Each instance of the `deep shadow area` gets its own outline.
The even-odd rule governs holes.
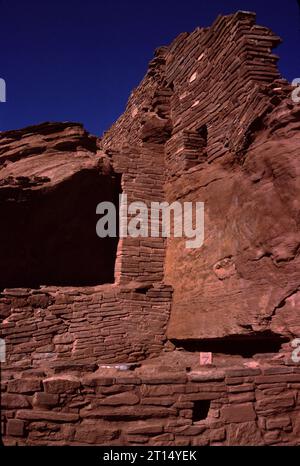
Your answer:
[[[198,422],[207,418],[210,407],[211,401],[209,400],[196,400],[195,402],[194,400],[194,405],[192,411],[192,419],[193,423]]]
[[[96,234],[96,224],[99,217],[96,213],[96,207],[99,202],[110,201],[116,205],[118,213],[118,200],[121,189],[121,180],[119,175],[104,175],[95,170],[85,169],[57,186],[43,190],[23,189],[12,187],[2,189],[0,193],[0,212],[1,218],[0,241],[1,249],[0,288],[26,287],[35,289],[41,285],[76,286],[90,286],[114,282],[114,270],[118,238],[99,238]]]
[[[282,344],[289,341],[289,339],[268,331],[258,333],[251,336],[243,335],[231,336],[217,339],[189,340],[184,341],[182,340],[171,340],[176,347],[180,347],[189,352],[210,352],[217,354],[239,355],[246,358],[252,357],[256,354],[265,353],[278,353]]]

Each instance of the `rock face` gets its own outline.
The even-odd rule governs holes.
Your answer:
[[[221,338],[225,336],[254,335],[264,332],[292,337],[299,335],[300,331],[297,303],[300,282],[299,229],[299,165],[297,155],[300,143],[299,109],[284,101],[263,120],[262,127],[242,158],[233,149],[212,163],[207,162],[197,169],[185,173],[180,177],[167,183],[168,198],[186,201],[202,199],[205,203],[205,242],[201,251],[186,253],[183,241],[170,240],[167,250],[166,274],[175,291],[173,308],[168,333],[168,337],[178,339]]]
[[[256,25],[254,13],[239,12],[234,15],[218,18],[211,28],[181,34],[170,46],[157,49],[146,76],[131,95],[125,112],[102,139],[91,136],[80,125],[73,123],[50,123],[0,134],[0,211],[4,226],[1,230],[0,310],[3,317],[1,332],[7,346],[7,362],[3,387],[6,416],[4,433],[7,444],[63,444],[226,445],[299,444],[299,368],[291,356],[291,340],[300,336],[299,198],[300,106],[291,100],[292,87],[280,77],[271,49],[281,42],[269,29]],[[97,204],[103,200],[117,203],[120,191],[127,195],[128,201],[159,202],[205,202],[205,238],[201,248],[186,249],[186,238],[98,238],[95,233]],[[157,356],[156,363],[123,376],[115,369],[104,369],[102,365],[139,362]],[[221,367],[199,371],[197,367],[200,350],[226,355],[215,359]],[[165,354],[184,354],[185,361],[195,356],[191,363],[178,364],[176,359],[164,362]],[[176,345],[186,350],[176,352]],[[228,370],[233,361],[237,367]],[[185,373],[188,366],[195,371]]]
[[[255,25],[255,16],[241,12],[231,17],[219,17],[210,29],[198,29],[191,34],[182,34],[167,48],[159,49],[143,82],[131,97],[126,111],[102,142],[104,149],[116,144],[116,135],[119,135],[118,148],[122,152],[121,143],[143,146],[156,143],[155,160],[159,157],[160,146],[164,145],[166,179],[164,184],[167,201],[205,201],[205,240],[202,249],[188,250],[185,246],[186,238],[169,240],[166,248],[165,281],[174,287],[172,310],[167,333],[168,338],[179,340],[211,340],[211,344],[225,337],[250,336],[254,342],[261,337],[271,343],[278,340],[278,335],[293,337],[300,334],[299,314],[296,303],[300,284],[299,175],[298,153],[300,144],[299,106],[290,101],[291,87],[279,76],[276,65],[277,58],[270,50],[281,41],[269,29]]]
[[[154,179],[149,198],[163,200],[162,175],[162,161],[152,168],[152,152],[147,148],[133,160],[131,151],[121,157],[116,153],[114,161],[101,147],[101,141],[87,134],[81,125],[72,123],[46,123],[42,125],[1,133],[0,209],[3,226],[0,233],[2,252],[0,276],[0,307],[3,318],[1,333],[5,339],[8,359],[14,363],[41,364],[56,359],[90,361],[104,363],[134,362],[160,353],[166,339],[165,332],[169,317],[172,288],[163,283],[164,238],[130,239],[119,242],[117,238],[99,238],[96,234],[97,215],[96,208],[101,201],[110,202],[117,206],[122,183],[128,196],[135,199],[147,190],[148,177]]]

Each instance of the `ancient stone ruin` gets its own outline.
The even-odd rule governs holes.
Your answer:
[[[238,12],[234,15],[218,17],[212,26],[179,35],[168,47],[158,48],[142,83],[132,92],[125,112],[101,139],[90,135],[77,123],[49,123],[0,133],[0,170],[1,254],[0,285],[1,335],[6,345],[6,362],[2,365],[2,436],[4,445],[300,445],[300,364],[295,343],[300,336],[300,163],[300,106],[291,99],[292,86],[280,76],[272,49],[281,42],[268,28],[256,25],[254,13]],[[186,249],[185,238],[99,238],[96,234],[96,205],[103,200],[118,203],[119,193],[127,193],[128,201],[161,202],[201,201],[205,203],[205,239],[201,249]],[[211,353],[212,364],[199,365],[204,353]]]

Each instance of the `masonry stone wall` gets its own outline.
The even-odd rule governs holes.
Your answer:
[[[170,311],[170,304],[172,292],[171,288],[159,284],[146,290],[138,290],[112,285],[100,286],[95,289],[65,289],[47,288],[39,290],[6,290],[0,299],[2,314],[9,314],[2,322],[1,332],[6,344],[7,363],[19,367],[27,366],[38,367],[50,360],[66,361],[71,360],[86,362],[118,363],[123,362],[134,362],[160,353],[166,340],[165,333]]]
[[[57,365],[50,368],[13,371],[2,383],[2,402],[5,418],[3,427],[5,445],[149,445],[153,446],[258,445],[298,445],[300,430],[300,368],[277,366],[264,366],[254,369],[240,367],[214,371],[153,373],[145,371],[139,374],[132,372],[95,371],[97,366],[91,364],[73,365]]]
[[[239,12],[233,15],[218,18],[211,28],[198,28],[190,34],[184,32],[169,45],[158,48],[143,81],[131,94],[125,112],[102,138],[91,137],[80,125],[72,123],[49,123],[0,134],[0,203],[16,202],[19,207],[28,192],[40,196],[57,191],[61,184],[83,173],[95,173],[110,186],[109,179],[120,180],[122,193],[127,195],[128,202],[143,201],[149,207],[152,201],[205,202],[205,240],[200,250],[186,250],[184,238],[119,238],[114,270],[114,283],[89,286],[64,286],[39,284],[36,288],[3,288],[0,294],[1,336],[6,342],[6,363],[2,365],[1,396],[3,440],[8,445],[299,445],[300,368],[291,358],[291,341],[300,335],[299,214],[299,170],[297,154],[300,146],[299,106],[290,100],[291,85],[280,77],[272,50],[281,40],[267,28],[256,25],[254,13]],[[194,367],[163,366],[164,356],[170,353],[197,356]],[[252,349],[260,342],[275,343],[277,349],[261,358],[242,358],[250,344]],[[220,343],[225,354],[213,355],[214,365],[199,367],[199,353],[202,343],[209,352],[216,353]],[[229,358],[237,351],[241,353],[237,363]],[[111,198],[117,193],[111,188]]]

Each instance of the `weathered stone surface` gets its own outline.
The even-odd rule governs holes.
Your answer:
[[[181,34],[169,46],[157,49],[144,80],[132,93],[125,112],[102,139],[89,135],[79,123],[47,123],[24,129],[0,133],[0,210],[3,226],[0,231],[1,255],[0,292],[1,333],[7,344],[6,378],[1,382],[5,444],[48,445],[224,445],[299,444],[299,375],[291,359],[289,341],[300,334],[299,309],[300,292],[299,257],[299,105],[289,99],[293,88],[280,77],[271,49],[281,41],[269,29],[255,25],[255,15],[242,11],[226,17],[219,17],[211,28],[197,28],[194,32]],[[108,246],[108,237],[100,245],[95,233],[95,207],[100,200],[115,201],[121,190],[132,200],[146,202],[201,201],[205,202],[205,235],[202,249],[186,249],[185,238],[124,238]],[[200,367],[199,351],[211,352],[214,366]],[[35,212],[28,223],[28,211]],[[173,357],[161,363],[167,353]],[[148,358],[140,369],[135,366]]]
[[[120,430],[112,428],[103,428],[100,424],[98,427],[93,423],[85,423],[76,428],[75,439],[76,442],[98,445],[107,442],[107,443],[118,438],[120,434]]]
[[[258,446],[264,444],[261,433],[258,428],[256,422],[243,422],[237,425],[231,424],[227,427],[227,445],[232,446],[244,445],[245,446]]]
[[[294,397],[289,394],[282,394],[284,395],[280,395],[271,397],[267,397],[257,401],[257,409],[261,411],[264,410],[273,410],[275,411],[280,409],[285,408],[293,407],[295,403]]]
[[[146,376],[141,379],[143,383],[148,384],[154,384],[152,385],[164,383],[165,384],[181,384],[186,382],[187,378],[186,374],[180,373],[176,374],[176,373],[172,374],[160,374],[159,377],[153,377]]]
[[[59,401],[59,395],[50,393],[38,392],[39,393],[35,393],[35,394],[32,401],[33,406],[42,408],[53,407],[58,405]]]
[[[39,379],[35,379],[35,378],[30,379],[20,378],[22,379],[17,379],[13,380],[8,383],[8,391],[12,393],[32,393],[41,390],[41,382]]]
[[[91,387],[98,386],[110,386],[114,384],[115,380],[114,378],[110,377],[106,377],[103,375],[92,374],[87,376],[82,379],[82,384],[88,386],[93,386]]]
[[[130,407],[125,406],[121,407],[103,407],[91,410],[92,409],[85,409],[80,412],[80,416],[84,418],[100,418],[113,419],[117,420],[121,418],[130,419],[158,418],[163,418],[176,415],[176,410],[174,409],[162,407],[148,407],[142,406],[137,409],[134,407]]]
[[[229,402],[232,403],[242,403],[255,401],[255,394],[252,392],[247,392],[245,393],[233,394],[229,395]]]
[[[267,429],[273,430],[274,429],[281,429],[285,427],[287,427],[291,425],[291,420],[289,416],[285,415],[286,416],[277,417],[269,419],[267,419],[266,423]]]
[[[109,396],[108,396],[96,402],[96,405],[103,406],[107,405],[114,406],[131,405],[135,405],[140,402],[139,401],[139,397],[134,393],[130,392],[126,392],[117,394]]]
[[[221,428],[217,429],[212,429],[210,432],[210,440],[213,442],[219,442],[223,441],[226,437],[226,432],[225,428]]]
[[[34,421],[51,421],[56,422],[54,421],[61,422],[76,422],[79,418],[78,414],[62,412],[45,411],[31,410],[21,410],[16,412],[16,417],[19,419]]]
[[[56,335],[53,339],[53,343],[58,344],[66,344],[71,343],[74,341],[74,337],[71,335],[67,333],[64,334],[58,335]]]
[[[300,382],[300,374],[281,374],[281,373],[277,375],[259,376],[255,379],[257,384],[263,384],[261,385],[270,384],[281,382]]]
[[[171,201],[205,201],[205,238],[201,253],[196,256],[185,248],[184,239],[175,238],[168,241],[166,264],[166,277],[175,290],[168,336],[175,339],[214,339],[239,335],[258,337],[255,332],[271,331],[287,337],[292,326],[294,335],[299,334],[299,317],[295,311],[299,297],[299,227],[296,220],[299,214],[299,207],[293,200],[299,197],[299,166],[296,154],[299,149],[299,106],[288,100],[291,91],[287,83],[279,79],[275,58],[270,56],[269,66],[262,66],[259,72],[253,61],[237,66],[236,57],[230,54],[230,44],[235,35],[230,28],[225,32],[221,18],[209,32],[199,31],[181,38],[173,46],[176,51],[172,58],[167,56],[167,75],[171,75],[175,91],[171,104],[171,112],[176,123],[166,149],[170,177],[166,185],[167,199]],[[199,147],[189,165],[190,160],[178,151],[183,147],[188,154],[191,148],[182,141],[182,132],[187,129],[195,133],[205,125],[208,134],[205,159],[198,161]],[[221,35],[227,46],[226,66],[218,66],[219,54],[207,49],[207,41],[211,34],[215,39]],[[276,45],[278,39],[265,28],[259,28],[262,42],[257,44],[256,53],[261,54],[263,38],[271,45]],[[215,80],[208,71],[216,67],[219,81],[226,84],[221,99],[213,91]],[[256,28],[250,15],[241,13],[238,18],[249,25],[249,41]],[[243,85],[239,86],[243,66],[249,66],[252,81],[245,70]],[[187,64],[185,80],[177,69]],[[194,60],[190,60],[187,50],[191,51]],[[219,109],[227,107],[224,113]],[[284,279],[289,275],[291,280]]]
[[[9,436],[23,437],[24,433],[24,428],[25,426],[24,421],[23,421],[16,419],[9,419],[7,424],[6,431]]]
[[[80,383],[79,379],[74,376],[68,375],[62,375],[60,376],[54,376],[43,380],[44,389],[46,393],[58,394],[63,393],[72,392],[76,391],[80,387]]]
[[[27,127],[21,130],[13,130],[2,133],[1,146],[1,153],[0,160],[2,164],[1,179],[8,180],[1,185],[10,185],[31,187],[40,186],[46,183],[54,184],[74,174],[79,170],[83,168],[88,169],[95,166],[97,159],[91,155],[97,151],[97,139],[89,135],[80,124],[68,122],[66,123],[46,123],[36,126]],[[81,148],[82,153],[76,154],[77,148]],[[70,152],[73,153],[73,158],[69,156]],[[6,162],[13,162],[10,165]]]
[[[247,403],[238,405],[233,405],[226,407],[222,408],[222,416],[225,422],[232,423],[237,423],[242,422],[251,421],[256,419],[256,414],[254,410],[253,405],[252,403]]]
[[[145,435],[154,434],[159,434],[163,432],[163,425],[161,424],[157,424],[153,425],[149,424],[146,424],[140,421],[134,425],[136,426],[131,428],[126,432],[130,435],[134,435],[147,434]]]
[[[253,391],[255,387],[254,384],[245,383],[242,385],[234,385],[229,387],[228,390],[229,393],[242,393],[246,392]]]
[[[202,382],[218,380],[224,380],[225,376],[225,372],[221,370],[217,370],[213,371],[209,370],[206,371],[202,370],[198,372],[193,372],[189,374],[189,378],[191,381],[198,382]]]
[[[29,406],[29,403],[27,399],[24,395],[15,394],[3,393],[1,397],[1,406],[4,408],[12,409],[13,408],[25,408]]]

